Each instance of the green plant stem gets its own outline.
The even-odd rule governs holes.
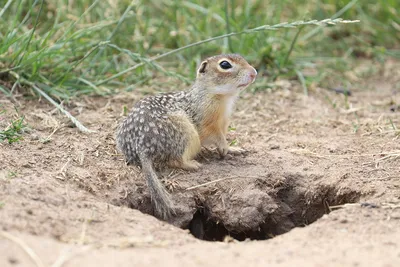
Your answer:
[[[8,0],[7,2],[0,12],[0,19],[4,13],[11,4],[13,1],[14,0]]]
[[[225,13],[226,29],[227,33],[229,33],[231,32],[230,27],[230,21],[228,8],[229,4],[228,5],[229,0],[225,0]],[[228,46],[231,53],[234,53],[234,50],[232,46],[231,39],[230,37],[227,37]]]
[[[33,29],[32,30],[29,37],[28,41],[24,49],[25,50],[21,52],[23,53],[22,55],[19,59],[17,64],[15,65],[20,65],[27,51],[32,40],[34,34],[36,30],[39,19],[40,16],[43,8],[43,4],[44,0],[42,0],[41,3],[39,11],[39,13],[37,14]],[[35,4],[37,2],[36,0]]]
[[[287,53],[283,63],[283,66],[285,66],[288,62],[290,56],[294,48],[294,46],[302,29],[304,28],[302,27],[300,27],[297,32],[294,38],[291,43],[288,53]]]
[[[301,71],[297,70],[296,69],[296,73],[303,88],[303,91],[304,95],[308,96],[308,90],[304,76]]]

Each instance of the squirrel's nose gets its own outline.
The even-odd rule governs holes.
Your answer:
[[[253,81],[254,81],[257,75],[257,73],[256,69],[253,68],[253,72],[250,73],[250,76]]]

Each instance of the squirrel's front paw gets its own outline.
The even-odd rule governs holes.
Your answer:
[[[225,158],[227,154],[232,155],[241,155],[247,152],[246,150],[239,147],[225,146],[227,147],[218,147],[217,150],[221,158],[221,159]]]

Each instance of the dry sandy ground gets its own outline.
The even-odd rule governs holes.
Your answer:
[[[122,156],[115,151],[114,134],[117,123],[122,117],[123,106],[131,106],[141,95],[125,94],[109,97],[84,97],[72,101],[66,108],[84,124],[98,133],[82,134],[51,106],[44,101],[29,101],[21,95],[15,95],[15,99],[0,98],[1,109],[7,111],[0,115],[0,129],[4,129],[15,115],[15,104],[29,125],[21,142],[12,144],[0,143],[0,266],[113,266],[128,265],[151,266],[155,265],[172,266],[180,265],[193,266],[261,266],[267,264],[271,266],[400,266],[400,145],[399,141],[400,111],[400,62],[389,62],[373,77],[369,77],[367,81],[359,80],[347,100],[345,96],[326,89],[311,86],[309,96],[304,96],[296,82],[278,81],[275,90],[243,94],[238,102],[229,138],[248,151],[245,155],[219,160],[214,151],[206,151],[198,158],[204,165],[200,171],[191,173],[177,170],[160,169],[160,176],[170,190],[178,212],[167,224],[153,217],[148,191],[139,170],[135,167],[125,165]],[[203,239],[193,238],[190,231]]]

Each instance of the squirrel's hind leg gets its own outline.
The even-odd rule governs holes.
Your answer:
[[[187,116],[186,114],[175,114],[169,117],[174,120],[182,131],[183,138],[186,142],[184,145],[184,149],[183,154],[178,156],[178,158],[171,160],[169,165],[173,167],[180,168],[186,170],[196,170],[200,168],[201,164],[194,159],[201,149],[201,144],[199,135],[194,125]]]

